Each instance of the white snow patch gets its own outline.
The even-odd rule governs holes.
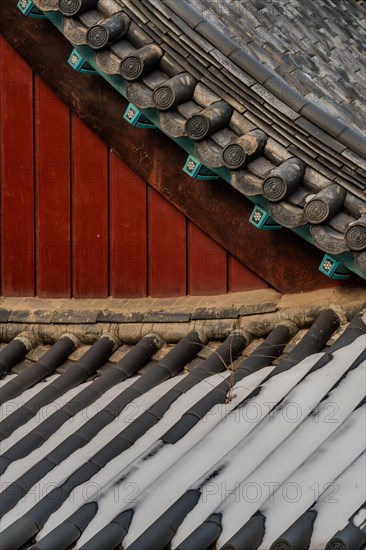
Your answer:
[[[4,387],[10,380],[14,379],[17,375],[18,374],[4,374],[2,379],[1,377],[0,380],[0,388]]]
[[[139,447],[136,443],[129,449],[111,460],[101,471],[84,483],[74,489],[70,495],[69,499],[53,514],[52,514],[39,535],[38,540],[54,529],[58,525],[64,521],[74,512],[87,502],[98,500],[107,493],[113,482],[118,481],[123,473],[123,469],[129,465],[131,461],[127,455],[134,454]],[[211,391],[212,387],[211,383],[218,383],[222,382],[222,373],[205,380],[177,399],[158,423],[139,439],[141,452],[151,448],[154,443],[165,433],[188,408],[198,400],[200,393]],[[113,490],[112,498],[107,500],[108,511],[112,509],[115,513],[118,502],[116,494]],[[124,493],[125,502],[129,502],[134,492],[134,487],[129,483]],[[129,456],[133,461],[133,456]]]
[[[339,425],[341,415],[343,419],[352,411],[356,403],[362,400],[364,393],[362,384],[365,374],[365,366],[351,371],[325,402],[315,417],[307,417],[315,405],[329,390],[329,380],[324,367],[310,374],[291,391],[279,407],[275,408],[274,412],[266,417],[260,424],[227,458],[230,462],[224,470],[201,489],[201,496],[196,506],[187,516],[177,532],[174,543],[178,545],[227,499],[235,505],[237,501],[241,504],[247,503],[249,509],[258,508],[265,499],[268,489],[266,483],[277,482],[275,475],[277,469],[286,467],[291,473],[296,467],[296,454],[300,455],[298,465],[327,437],[329,424],[324,423],[330,413],[335,414],[332,405],[337,404],[337,417],[332,420]],[[226,528],[233,534],[243,525],[243,509],[239,506],[238,516],[227,514],[226,518],[230,518],[230,527]],[[255,479],[250,475],[267,457],[267,461],[256,472]],[[312,440],[317,428],[319,433],[313,444]],[[346,408],[340,414],[339,407]],[[247,520],[253,514],[248,512]],[[275,459],[278,455],[278,465]],[[314,386],[313,392],[309,389]],[[227,536],[223,541],[231,537]],[[334,365],[330,368],[335,369]]]
[[[266,533],[260,548],[264,549],[268,547],[302,514],[317,501],[324,504],[329,503],[331,512],[336,517],[338,509],[342,508],[340,491],[340,487],[337,478],[349,469],[354,469],[350,465],[365,449],[365,440],[360,435],[360,429],[364,428],[364,419],[358,414],[356,420],[349,430],[342,431],[339,437],[333,437],[328,441],[315,453],[289,478],[280,486],[272,496],[268,507],[263,507],[263,513],[266,518]],[[342,528],[340,523],[328,521],[328,528],[334,529],[326,540],[323,537],[323,543],[327,541],[338,529]],[[363,503],[361,502],[349,511],[345,521]],[[360,483],[365,487],[360,476]],[[356,501],[356,494],[351,498]]]
[[[215,511],[225,512],[223,518],[223,532],[219,541],[226,541],[240,529],[282,482],[334,432],[353,410],[355,404],[363,398],[362,382],[366,366],[351,372],[323,403],[315,415],[310,416],[281,444],[281,439],[285,435],[276,422],[269,421],[263,429],[261,425],[245,441],[245,447],[235,455],[229,467],[213,480],[204,491],[200,500],[194,510],[194,515],[199,514],[199,507],[202,507],[202,514],[207,516]],[[261,456],[258,440],[270,443],[278,434],[281,438],[274,443],[278,444],[275,451],[270,452],[265,460],[260,464]],[[196,522],[192,512],[192,517],[187,516],[173,542],[179,544],[187,533],[182,530],[191,530],[191,521]],[[333,403],[340,403],[336,415],[330,416],[329,411],[333,412]],[[355,418],[353,414],[344,424],[349,427]]]
[[[268,516],[273,512],[272,503],[276,502],[276,506],[281,505],[280,498],[294,499],[298,503],[306,493],[311,493],[309,498],[314,500],[314,495],[318,494],[321,488],[317,477],[307,485],[300,487],[298,477],[305,467],[310,474],[317,475],[317,461],[332,460],[331,454],[334,449],[344,450],[342,444],[353,443],[353,438],[357,436],[359,430],[364,428],[363,411],[355,411],[339,428],[337,424],[337,429],[310,455],[312,450],[317,443],[308,438],[311,426],[315,432],[319,428],[315,438],[319,443],[322,427],[312,421],[308,423],[307,429],[299,428],[292,437],[281,445],[273,455],[269,456],[267,460],[241,484],[237,491],[225,501],[224,505],[219,511],[223,512],[223,530],[219,540],[220,544],[228,541],[250,518],[259,509]],[[267,538],[267,544],[273,543],[274,538]],[[275,497],[274,492],[278,489],[279,493]],[[275,525],[277,516],[271,522]],[[304,465],[300,464],[305,457]],[[330,482],[328,477],[324,483]],[[296,444],[300,446],[296,450]],[[347,456],[343,459],[347,462]],[[333,475],[329,470],[329,476]]]
[[[145,411],[163,395],[179,380],[178,376],[159,385],[129,404],[114,421],[109,424],[98,433],[91,442],[73,453],[57,467],[52,470],[29,490],[25,498],[21,501],[0,520],[0,529],[4,529],[13,522],[15,518],[21,517],[52,489],[60,485],[104,446],[126,426]],[[28,458],[17,461],[8,468],[4,474],[8,474],[8,482],[12,482],[31,467],[28,463],[31,456],[34,465],[47,455],[43,450],[46,445],[47,454],[78,429],[101,409],[105,407],[116,397],[138,378],[134,377],[114,386],[100,398],[94,402],[92,406],[85,409],[67,422],[43,445],[31,453]],[[18,466],[14,475],[9,469]]]
[[[197,444],[183,455],[182,450],[186,438],[157,455],[163,465],[169,464],[171,468],[159,469],[159,477],[151,475],[151,470],[139,470],[128,480],[136,483],[141,492],[148,488],[143,500],[139,500],[139,505],[136,510],[125,542],[127,546],[135,540],[189,488],[196,487],[215,469],[222,459],[260,423],[280,399],[304,377],[314,365],[324,355],[320,353],[306,359],[295,367],[264,382],[258,395],[248,400],[244,405],[232,410],[228,413],[224,412],[227,405],[216,407],[198,424],[191,431],[189,437],[195,437]],[[197,437],[203,425],[218,414],[219,422],[214,423],[215,428],[205,431],[206,437]],[[264,369],[240,381],[238,385],[248,387],[255,376],[258,380],[254,387],[257,387]],[[243,401],[250,391],[244,390],[241,394],[235,386],[233,390],[234,395],[239,393],[240,397],[236,403]]]
[[[153,480],[147,471],[141,479],[138,472],[129,481],[135,482],[139,488],[150,486],[136,510],[125,542],[127,546],[135,540],[183,494],[190,488],[198,488],[203,481],[219,467],[229,460],[229,454],[269,413],[283,397],[287,396],[281,403],[281,410],[301,401],[303,406],[301,413],[303,419],[346,371],[363,350],[365,338],[361,336],[352,345],[335,352],[330,362],[307,376],[312,366],[324,355],[320,353],[307,358],[293,368],[274,377],[264,383],[259,394],[252,398],[241,407],[229,414],[221,424],[211,432],[185,456],[178,461],[158,479]],[[281,426],[289,433],[288,426],[292,424],[288,421]],[[257,416],[253,419],[253,408]],[[240,417],[234,417],[239,411]],[[260,445],[265,445],[261,440]],[[302,383],[298,384],[303,379]]]
[[[366,521],[366,508],[363,508],[357,512],[353,519],[353,524],[357,527],[362,527],[363,525]]]
[[[152,450],[158,450],[163,444],[160,439],[181,417],[186,411],[231,374],[227,372],[222,374],[213,375],[197,384],[187,392],[178,398],[171,406],[160,421],[143,436],[129,449],[114,459],[100,472],[90,480],[103,489],[103,494],[98,503],[98,512],[87,528],[77,545],[79,547],[97,533],[101,528],[112,520],[118,512],[120,502],[124,507],[134,505],[138,487],[129,481],[116,485],[109,491],[110,487],[124,475],[128,467],[131,472],[131,464],[134,469],[145,464],[149,468],[151,457],[146,458],[146,462],[141,462]],[[75,500],[82,502],[83,487],[79,486],[73,495]],[[96,500],[96,494],[91,500]],[[74,497],[77,491],[78,496]]]
[[[315,507],[317,515],[314,525],[310,546],[312,548],[324,548],[326,542],[339,530],[345,527],[348,523],[348,519],[364,502],[366,490],[366,456],[364,452],[335,482],[336,493],[334,495],[335,502],[328,498],[321,497]]]
[[[49,385],[50,383],[55,381],[60,375],[58,374],[54,374],[44,379],[27,390],[23,392],[18,396],[4,403],[0,408],[0,421],[4,420],[7,417],[18,409],[27,402],[39,392]]]
[[[45,457],[72,434],[81,427],[96,414],[105,407],[124,390],[129,387],[136,378],[131,378],[116,385],[106,392],[97,400],[64,423],[44,444],[33,451],[26,457],[11,463],[2,476],[1,483],[11,483],[16,480],[27,471]],[[50,483],[54,486],[54,482],[50,479]],[[54,472],[56,469],[49,473]]]
[[[26,423],[13,432],[8,438],[1,443],[1,453],[5,452],[29,433],[53,414],[60,409],[83,390],[93,382],[91,380],[90,382],[86,382],[70,390],[51,403],[46,405],[39,410],[37,414]]]

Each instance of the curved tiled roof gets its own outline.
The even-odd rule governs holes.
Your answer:
[[[120,343],[115,331],[91,337],[94,331],[77,328],[87,347],[69,332],[39,332],[44,341],[34,350],[36,331],[18,332],[12,340],[0,349],[0,386],[1,422],[1,549],[30,548],[41,550],[80,548],[94,550],[123,547],[132,550],[163,550],[168,547],[183,550],[207,550],[214,547],[229,550],[290,550],[300,548],[361,549],[366,539],[364,526],[365,460],[365,405],[366,329],[365,308],[349,324],[343,323],[334,311],[326,308],[305,327],[305,315],[299,317],[299,325],[283,321],[273,328],[264,315],[258,340],[246,330],[231,330],[225,340],[212,333],[209,340],[202,331],[192,330],[180,340],[167,345],[158,334],[146,333],[141,339],[134,337],[135,345]]]
[[[94,52],[92,61],[96,68],[136,106],[153,119],[164,132],[192,153],[202,164],[220,175],[246,196],[266,208],[277,223],[300,233],[325,252],[342,258],[346,265],[360,274],[366,274],[366,188],[365,137],[362,133],[361,117],[363,88],[362,53],[362,29],[356,25],[356,19],[362,20],[363,8],[352,0],[342,12],[342,4],[329,15],[329,5],[321,1],[311,19],[313,25],[307,25],[310,8],[297,1],[282,7],[282,1],[269,4],[277,23],[273,27],[263,2],[215,2],[156,0],[103,0],[88,2],[73,2],[54,0],[36,0],[36,5],[61,26],[64,34],[76,47],[90,46]],[[59,10],[74,16],[62,16],[60,20],[53,14]],[[356,30],[350,38],[350,28]]]
[[[189,0],[189,3],[204,14],[207,20],[227,34],[228,28],[233,39],[242,46],[260,63],[272,69],[306,99],[313,101],[340,120],[365,134],[364,99],[366,83],[364,42],[366,27],[366,13],[363,6],[354,1],[342,0],[333,1],[321,0],[314,4],[297,0],[284,2],[241,0],[225,0],[215,1]]]

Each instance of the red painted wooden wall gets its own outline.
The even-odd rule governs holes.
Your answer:
[[[2,142],[1,231],[1,293],[6,296],[77,297],[121,297],[197,295],[263,288],[268,285],[238,262],[132,171],[62,103],[12,48],[1,38],[1,138]]]

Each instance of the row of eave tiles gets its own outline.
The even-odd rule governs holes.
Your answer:
[[[284,227],[294,228],[309,224],[315,244],[322,250],[330,254],[339,254],[352,250],[358,267],[366,274],[366,209],[364,172],[351,161],[337,158],[337,152],[332,156],[316,146],[314,138],[294,129],[291,120],[282,118],[283,128],[276,124],[277,113],[270,105],[258,103],[252,91],[241,103],[232,99],[229,80],[223,76],[228,94],[225,102],[219,86],[212,84],[212,73],[207,70],[204,74],[189,64],[199,56],[196,50],[186,59],[178,52],[186,47],[181,39],[178,45],[173,32],[160,36],[158,18],[163,16],[145,5],[145,19],[139,19],[139,10],[132,11],[133,2],[125,2],[124,11],[115,0],[99,0],[97,8],[83,13],[78,17],[63,17],[63,33],[75,45],[92,44],[92,34],[98,40],[108,39],[103,48],[94,46],[96,65],[107,75],[123,75],[126,82],[126,94],[129,100],[140,109],[158,108],[158,126],[171,138],[191,137],[195,142],[197,159],[205,166],[214,169],[236,166],[230,173],[231,184],[246,196],[263,195],[269,202],[269,211],[274,220]],[[58,7],[58,0],[39,0],[35,3],[41,8]],[[176,97],[168,110],[157,103],[159,95],[162,101],[167,101],[167,87],[169,98]],[[202,127],[202,117],[207,129],[204,139],[194,137],[194,131]],[[190,119],[193,132],[188,132],[187,123]],[[214,76],[223,75],[217,69]],[[249,87],[242,83],[242,91]],[[153,23],[143,24],[149,18]]]
[[[176,344],[162,347],[158,335],[146,335],[135,346],[119,346],[111,334],[103,335],[73,362],[68,361],[78,342],[70,333],[59,338],[36,362],[25,367],[24,358],[30,347],[29,335],[21,333],[0,350],[1,383],[0,388],[1,549],[6,550],[29,548],[41,550],[126,548],[130,550],[209,550],[216,547],[227,550],[294,550],[298,549],[361,550],[366,542],[365,521],[365,431],[366,309],[361,310],[348,325],[341,325],[335,312],[325,309],[307,330],[280,324],[263,340],[250,342],[249,336],[234,331],[221,343],[209,341],[194,330]]]

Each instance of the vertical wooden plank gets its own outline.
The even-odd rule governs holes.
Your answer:
[[[108,150],[106,146],[80,119],[73,115],[72,120],[72,232],[72,288],[74,297],[106,297],[109,291],[108,286]]]
[[[1,195],[1,241],[2,259],[1,274],[3,295],[25,296],[34,295],[34,172],[33,149],[33,89],[32,70],[6,41],[1,38],[1,134],[2,154],[1,177],[2,182]]]
[[[146,296],[147,288],[147,225],[146,221],[147,199],[146,183],[111,151],[110,156],[110,172],[109,176],[110,188],[110,291],[112,296],[119,297],[139,297]]]
[[[186,217],[152,188],[148,187],[148,283],[149,295],[157,297],[186,295]]]
[[[224,294],[227,290],[227,255],[226,251],[193,223],[189,221],[188,226],[188,294],[195,295],[205,295]]]
[[[40,78],[36,77],[35,83],[36,147],[36,245],[37,252],[36,263],[37,294],[42,297],[62,297],[70,295],[70,196],[70,115],[69,110],[65,105],[43,82]]]
[[[228,290],[231,292],[235,292],[247,290],[255,290],[259,289],[268,288],[269,285],[262,279],[250,270],[244,266],[236,259],[233,256],[229,255],[228,264]]]

